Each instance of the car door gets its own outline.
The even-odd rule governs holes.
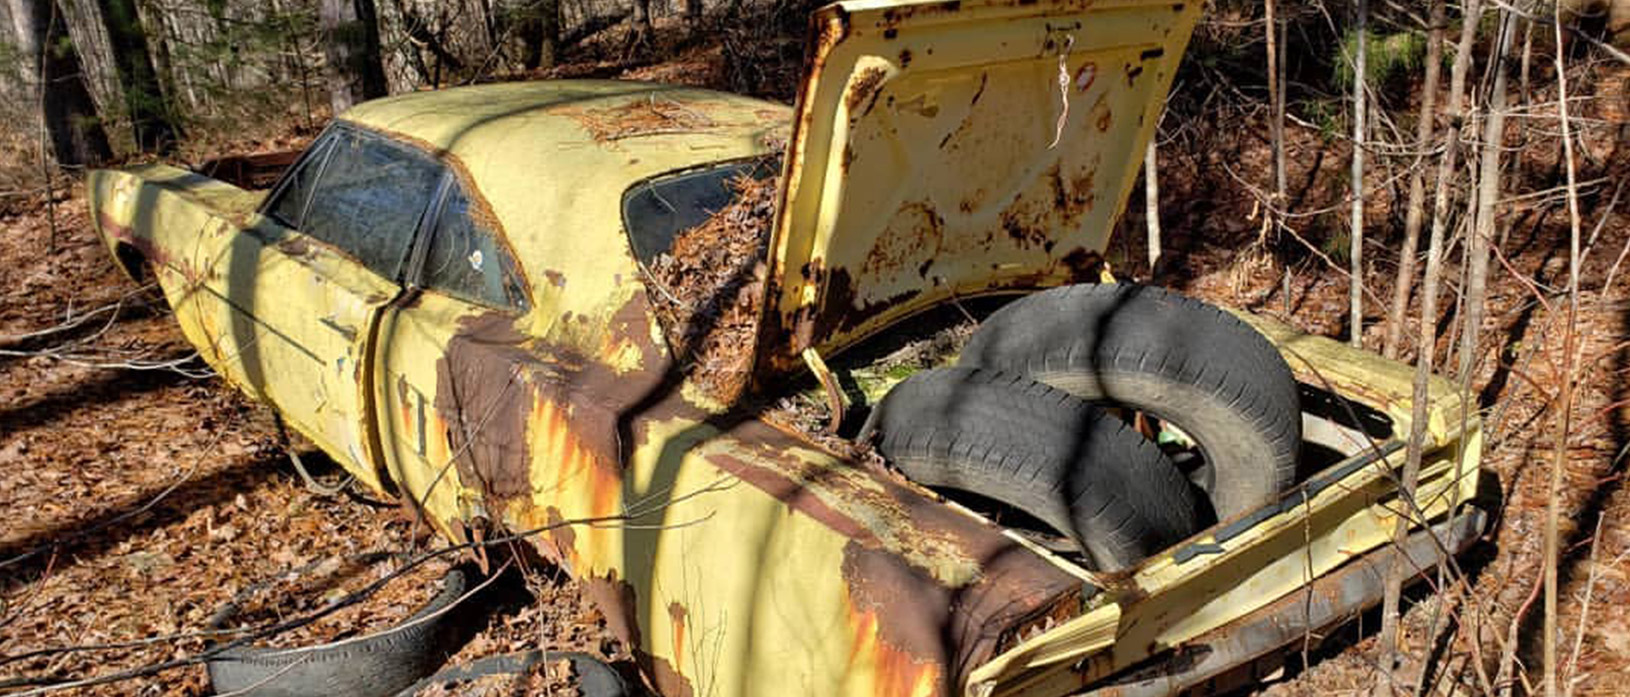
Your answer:
[[[515,259],[485,202],[449,171],[406,273],[407,293],[383,312],[374,357],[377,373],[375,400],[380,406],[379,435],[387,466],[400,491],[434,511],[456,511],[465,519],[483,515],[480,499],[459,497],[496,489],[528,487],[526,482],[475,482],[469,463],[488,458],[506,458],[498,449],[516,447],[530,414],[522,402],[527,390],[517,385],[513,373],[524,352],[523,339],[514,326],[530,305],[529,296]],[[482,352],[480,360],[458,362],[480,367],[480,375],[453,375],[446,356],[452,351]],[[452,424],[441,416],[450,413],[462,415],[461,421]]]
[[[212,352],[232,358],[215,362],[229,367],[228,378],[275,405],[284,418],[367,484],[380,487],[379,456],[372,444],[368,403],[368,345],[376,316],[399,291],[398,281],[410,246],[441,177],[441,165],[415,150],[355,127],[333,126],[272,192],[259,212],[241,223],[220,219],[206,235],[227,235],[210,265],[206,290],[216,299],[218,337],[211,337]]]

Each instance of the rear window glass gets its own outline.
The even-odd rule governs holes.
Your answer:
[[[732,182],[744,177],[759,180],[779,174],[780,166],[779,158],[760,158],[752,160],[719,164],[700,169],[662,176],[638,184],[626,192],[623,201],[623,218],[633,251],[640,262],[648,264],[658,255],[670,249],[679,232],[699,225],[732,202],[736,195]]]
[[[525,310],[526,299],[513,258],[500,242],[495,227],[485,222],[461,187],[454,185],[449,192],[439,214],[424,261],[424,282],[426,287],[464,300],[495,307]]]
[[[304,171],[296,174],[285,194],[271,209],[275,217],[303,233],[335,247],[386,278],[397,279],[418,223],[434,192],[442,172],[441,166],[428,156],[384,138],[348,129],[334,130],[325,163],[316,171],[317,177],[302,215],[293,211],[301,189],[310,187]]]
[[[719,401],[731,401],[744,391],[749,374],[766,285],[762,282],[763,264],[774,225],[779,186],[778,167],[771,158],[754,161],[731,163],[659,177],[630,189],[624,196],[624,221],[633,247],[641,262],[647,295],[673,355],[680,360],[682,372],[701,390]]]

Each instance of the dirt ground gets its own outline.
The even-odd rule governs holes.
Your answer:
[[[367,552],[413,550],[433,544],[392,506],[363,497],[318,495],[305,488],[288,463],[269,414],[230,391],[195,359],[161,304],[118,272],[86,224],[83,194],[61,196],[52,215],[39,196],[0,217],[0,509],[9,514],[0,536],[0,691],[22,677],[89,677],[193,655],[207,645],[198,632],[217,607],[248,585],[295,567]],[[1430,659],[1445,693],[1480,693],[1507,645],[1515,643],[1516,679],[1524,688],[1538,679],[1541,631],[1537,592],[1545,495],[1557,431],[1552,403],[1561,380],[1562,286],[1566,273],[1566,211],[1552,202],[1518,201],[1504,222],[1505,255],[1491,270],[1490,306],[1472,388],[1486,409],[1485,465],[1505,497],[1491,536],[1462,559],[1466,577],[1439,594],[1416,592],[1403,629],[1412,667]],[[1630,214],[1608,215],[1582,269],[1580,390],[1566,441],[1561,592],[1562,678],[1575,695],[1627,694],[1621,676],[1630,674],[1630,496],[1622,485],[1624,448],[1630,441],[1629,268],[1604,288],[1610,268],[1630,240]],[[1168,237],[1158,281],[1206,299],[1270,314],[1314,333],[1345,336],[1346,278],[1292,241],[1258,248],[1259,215],[1236,173],[1267,171],[1266,145],[1237,124],[1193,135],[1164,153],[1162,209]],[[613,659],[625,656],[572,580],[537,569],[526,580],[537,600],[514,614],[495,618],[454,661],[532,647],[583,650]],[[675,61],[634,60],[594,43],[554,75],[672,79],[781,97],[792,91],[781,71],[742,72],[741,41],[717,46],[664,45]],[[1368,613],[1276,671],[1265,670],[1259,689],[1273,695],[1356,694],[1374,683],[1375,613]],[[1293,128],[1291,162],[1308,210],[1339,200],[1346,157],[1342,146]],[[73,694],[206,695],[203,668],[194,664]],[[570,677],[557,665],[499,684],[470,685],[454,694],[573,694]],[[407,612],[425,590],[411,578],[367,599],[352,610],[359,617]],[[1595,178],[1610,182],[1626,178],[1622,128],[1598,133]],[[1556,152],[1538,144],[1521,155],[1514,192],[1554,173]],[[1386,296],[1397,256],[1385,238],[1373,248],[1367,287]],[[1381,302],[1373,302],[1363,343],[1379,347]],[[1140,241],[1141,220],[1130,214],[1115,244]],[[1150,274],[1127,250],[1116,270],[1140,278]],[[1437,352],[1443,366],[1454,326],[1445,318]],[[1584,209],[1587,232],[1604,214],[1599,205]],[[1286,264],[1293,274],[1288,300],[1279,283]],[[1448,294],[1443,317],[1452,315],[1457,296]],[[1389,215],[1381,203],[1372,220]]]

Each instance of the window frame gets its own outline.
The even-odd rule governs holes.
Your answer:
[[[394,277],[389,280],[414,293],[431,292],[444,297],[517,316],[528,313],[536,304],[529,277],[501,224],[489,230],[496,247],[506,254],[521,293],[522,306],[501,305],[464,298],[426,284],[423,272],[437,224],[448,200],[455,189],[464,189],[464,195],[474,203],[481,199],[479,191],[462,172],[459,164],[416,143],[405,141],[345,121],[334,121],[322,131],[297,161],[288,168],[259,205],[257,213],[280,226],[335,251],[352,261],[367,268],[354,254],[286,222],[271,211],[293,181],[297,172],[309,162],[317,168],[314,191],[319,187],[340,133],[385,141],[392,145],[413,151],[428,158],[441,170],[436,184],[414,227],[408,247]],[[314,196],[308,196],[302,206],[300,218],[304,222]]]
[[[274,212],[277,203],[293,183],[301,169],[317,157],[322,160],[311,166],[317,167],[316,174],[318,180],[327,164],[327,159],[333,148],[335,128],[332,124],[323,130],[314,140],[312,145],[305,150],[298,159],[287,168],[259,204],[255,212],[289,230],[298,231],[299,227],[285,221]],[[301,208],[302,220],[310,201],[309,193]]]
[[[329,124],[295,163],[289,167],[259,205],[256,213],[290,232],[297,234],[338,254],[368,271],[399,286],[405,286],[414,253],[428,233],[427,226],[433,224],[432,210],[439,211],[446,177],[450,176],[450,165],[442,158],[418,146],[357,125],[341,121],[335,121]],[[420,211],[393,275],[383,274],[367,265],[353,252],[303,230],[305,222],[336,148],[335,144],[342,135],[356,137],[362,140],[381,141],[390,146],[408,150],[424,157],[440,170],[430,196]],[[313,163],[316,168],[313,188],[301,206],[299,226],[291,225],[272,211],[307,161],[320,157],[321,161]]]
[[[431,204],[424,213],[404,270],[403,286],[413,293],[430,293],[457,301],[515,316],[525,315],[536,306],[528,276],[508,239],[507,232],[500,226],[489,230],[496,248],[508,258],[509,264],[498,264],[496,268],[513,268],[514,278],[521,292],[522,305],[499,304],[468,298],[428,284],[424,267],[436,234],[436,229],[447,202],[456,191],[461,191],[473,205],[481,198],[473,185],[465,186],[466,179],[455,170],[457,164],[437,158],[443,169],[442,177],[436,188]]]
[[[785,163],[783,154],[765,153],[721,160],[664,171],[643,178],[627,186],[619,196],[618,205],[618,221],[622,231],[622,236],[631,256],[642,266],[650,262],[641,255],[640,244],[636,242],[634,229],[629,224],[628,208],[630,200],[639,193],[655,191],[658,182],[678,178],[711,170],[720,170],[732,167],[748,167],[755,171],[765,172],[764,176],[773,176],[783,172]],[[662,247],[656,254],[666,251],[669,247]],[[684,229],[674,231],[674,237]],[[669,240],[670,248],[673,240],[672,236]]]

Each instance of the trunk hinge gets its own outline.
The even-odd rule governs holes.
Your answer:
[[[828,406],[831,416],[825,431],[832,434],[837,434],[846,407],[841,389],[836,377],[824,362],[814,347],[803,349],[801,354],[805,363],[820,382],[826,395]]]

